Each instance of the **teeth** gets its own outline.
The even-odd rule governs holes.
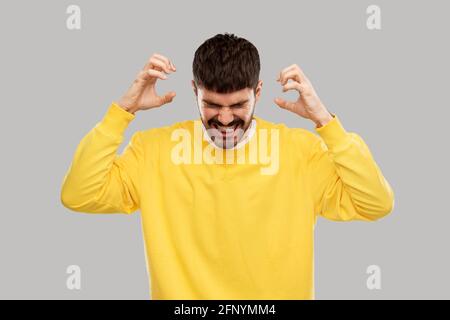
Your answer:
[[[223,127],[215,125],[216,129],[218,129],[220,131],[225,131],[225,132],[233,130],[233,131],[235,130],[237,126],[235,125],[232,127]]]

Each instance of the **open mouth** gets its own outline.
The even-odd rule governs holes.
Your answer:
[[[215,129],[219,131],[224,138],[233,137],[238,129],[240,128],[240,124],[236,124],[232,126],[226,126],[226,127],[218,125],[219,124],[213,123],[212,126]]]

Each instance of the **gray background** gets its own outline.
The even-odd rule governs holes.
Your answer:
[[[313,124],[274,105],[273,98],[282,93],[275,75],[285,67],[297,62],[310,79],[327,108],[338,115],[347,130],[361,134],[395,192],[395,208],[391,215],[375,223],[356,222],[340,223],[319,219],[316,228],[316,299],[343,299],[450,298],[448,290],[450,283],[448,192],[449,170],[448,134],[449,110],[448,98],[450,2],[444,1],[174,1],[2,1],[0,13],[1,52],[1,151],[0,298],[61,298],[147,299],[149,294],[139,211],[132,215],[92,215],[73,213],[62,206],[59,199],[62,180],[80,140],[102,117],[111,102],[121,96],[152,53],[158,52],[172,58],[178,71],[165,82],[158,81],[158,93],[174,89],[178,93],[173,103],[162,108],[139,113],[126,132],[126,143],[134,131],[198,117],[190,82],[194,51],[204,40],[218,33],[231,32],[250,40],[259,50],[262,66],[263,93],[255,114],[272,121],[313,130]],[[82,290],[73,292],[66,288],[66,267],[73,264],[82,268]],[[382,31],[371,31],[366,28],[366,9],[371,3],[381,6]],[[81,7],[82,29],[75,32],[66,28],[66,7],[74,3]],[[366,288],[366,267],[373,264],[380,266],[382,273],[382,290],[371,291]]]

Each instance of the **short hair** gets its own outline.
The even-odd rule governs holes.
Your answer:
[[[227,33],[223,34],[218,34],[204,41],[196,51],[193,62],[193,74],[196,85],[218,93],[228,93],[246,88],[251,88],[256,89],[259,80],[260,66],[260,60],[257,48],[250,41],[232,34]]]

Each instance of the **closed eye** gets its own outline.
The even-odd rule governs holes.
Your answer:
[[[205,106],[208,108],[220,108],[220,106],[218,105],[213,104],[209,104],[205,103]]]
[[[230,108],[240,108],[245,107],[248,101],[249,100],[246,100],[239,102],[230,106]],[[206,107],[211,108],[219,108],[223,106],[207,101],[204,100],[203,102]]]
[[[237,109],[242,108],[246,105],[244,104],[238,104],[230,106],[230,108]],[[208,108],[221,108],[221,106],[212,104],[206,104],[204,105]]]

